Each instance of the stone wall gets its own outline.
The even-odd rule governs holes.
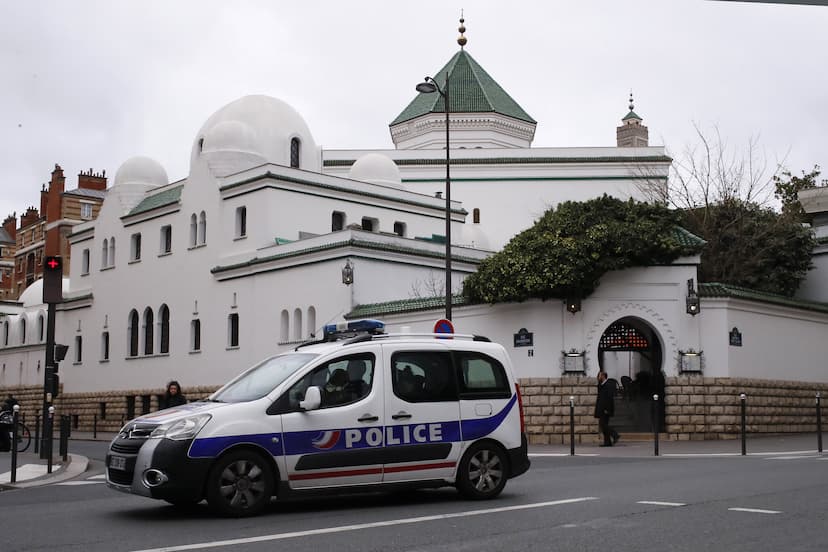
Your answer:
[[[819,391],[823,398],[828,396],[828,384],[771,380],[708,378],[701,376],[667,377],[665,403],[666,437],[674,440],[739,439],[741,426],[741,393],[746,393],[746,427],[749,434],[771,434],[816,432],[815,394]],[[575,443],[594,443],[598,441],[597,422],[593,416],[596,388],[595,377],[569,376],[558,378],[528,378],[520,381],[528,440],[530,444],[569,444],[570,426],[570,396],[574,405]],[[164,394],[164,387],[91,393],[60,394],[55,401],[56,415],[70,415],[73,430],[115,432],[129,417],[158,410],[158,398]],[[34,386],[0,388],[0,401],[10,392],[20,401],[22,417],[33,431],[35,417],[41,409],[42,388]],[[183,392],[191,400],[203,398],[218,387],[184,387]]]

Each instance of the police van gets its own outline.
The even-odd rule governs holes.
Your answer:
[[[244,372],[204,400],[163,410],[129,421],[111,443],[106,459],[106,482],[111,488],[181,505],[194,504],[204,499],[218,512],[235,517],[259,513],[274,497],[283,498],[317,491],[336,492],[417,487],[453,486],[470,499],[490,499],[501,493],[507,480],[528,471],[529,464],[520,392],[505,348],[480,336],[453,334],[389,334],[381,321],[365,320],[325,327],[324,339],[299,345],[294,351],[273,356]]]

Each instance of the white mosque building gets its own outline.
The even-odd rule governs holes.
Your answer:
[[[193,399],[261,359],[320,334],[323,324],[361,317],[382,318],[390,331],[430,332],[444,311],[446,213],[450,211],[453,322],[457,332],[485,335],[508,346],[523,386],[532,442],[562,440],[569,395],[579,397],[579,434],[592,434],[591,405],[594,377],[601,366],[641,398],[656,388],[667,401],[661,428],[677,438],[732,435],[730,404],[715,397],[772,388],[770,403],[797,409],[800,402],[828,389],[828,372],[824,367],[828,303],[792,300],[721,286],[692,284],[700,257],[683,258],[668,266],[643,267],[606,275],[597,291],[572,310],[562,301],[529,301],[519,304],[467,305],[459,294],[464,277],[557,202],[602,196],[646,199],[645,185],[664,185],[671,161],[661,146],[650,146],[644,121],[630,108],[617,130],[617,145],[604,147],[545,148],[532,146],[536,122],[465,50],[462,36],[461,48],[433,78],[440,86],[450,86],[450,140],[451,204],[442,195],[446,177],[446,113],[441,93],[419,93],[390,125],[393,150],[328,150],[318,147],[303,117],[284,101],[261,95],[243,97],[215,111],[194,136],[188,177],[172,183],[160,163],[145,157],[128,158],[118,169],[97,219],[75,226],[70,238],[72,263],[57,317],[56,339],[70,348],[60,370],[63,389],[56,406],[75,415],[75,425],[88,428],[92,419],[116,428],[122,419],[156,408],[155,396],[171,378],[178,380]],[[34,284],[17,303],[3,303],[0,321],[0,388],[28,398],[32,411],[39,406],[44,354],[42,287]],[[797,411],[796,421],[783,415],[756,424],[763,431],[806,431],[812,424]],[[644,401],[625,412],[631,430],[645,430],[651,422]],[[687,294],[700,296],[700,313],[688,313]],[[824,297],[827,284],[815,284]]]

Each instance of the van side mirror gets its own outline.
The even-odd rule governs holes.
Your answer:
[[[311,386],[306,391],[304,400],[300,401],[299,404],[300,408],[305,411],[315,410],[319,408],[321,404],[321,392],[319,387],[315,386]]]

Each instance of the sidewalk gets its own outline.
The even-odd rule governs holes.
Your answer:
[[[90,461],[84,456],[70,453],[65,463],[60,456],[54,455],[52,473],[47,475],[47,461],[30,451],[18,454],[16,484],[10,484],[11,453],[0,453],[0,492],[11,489],[19,489],[52,484],[75,478],[87,470]],[[747,456],[800,455],[817,454],[817,435],[813,433],[770,436],[748,436],[746,443]],[[741,457],[741,439],[730,440],[700,441],[659,441],[659,458],[682,457]],[[615,447],[600,447],[596,444],[576,444],[575,456],[596,456],[610,458],[634,458],[655,457],[655,443],[651,441],[637,441],[625,440],[623,434]],[[530,445],[529,450],[530,458],[570,456],[570,444],[552,445]],[[69,442],[69,450],[72,451],[72,442],[82,440],[109,441],[116,435],[112,433],[98,433],[93,437],[93,433],[74,431]],[[828,438],[823,434],[823,445],[828,447]],[[821,453],[828,458],[828,452]]]

